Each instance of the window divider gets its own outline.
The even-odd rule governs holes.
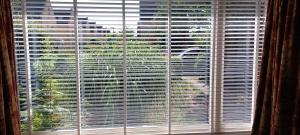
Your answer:
[[[210,63],[210,87],[209,109],[209,120],[210,132],[214,131],[214,116],[213,118],[214,110],[214,105],[215,107],[213,100],[214,102],[214,98],[215,80],[214,72],[215,66],[215,55],[214,57],[215,51],[215,47],[216,41],[215,43],[216,31],[215,27],[216,25],[216,11],[213,9],[216,9],[217,6],[216,5],[217,1],[215,0],[214,0],[212,6],[213,6],[212,15],[212,20],[213,22],[211,28],[212,26],[212,37],[211,42],[212,44],[210,56],[211,56]]]
[[[223,44],[224,34],[224,0],[214,0],[213,3],[213,34],[212,55],[211,53],[212,59],[211,80],[210,105],[211,103],[210,110],[210,124],[211,128],[210,129],[212,133],[222,132],[222,104],[223,76],[223,67],[224,63],[223,60],[224,56],[223,52],[224,42]]]
[[[75,52],[76,70],[76,91],[77,113],[77,134],[80,135],[81,133],[81,100],[80,83],[80,50],[78,40],[78,17],[77,4],[77,0],[73,0],[73,8],[74,30]]]
[[[259,39],[260,23],[261,9],[262,3],[261,5],[261,0],[257,0],[256,3],[256,9],[255,24],[254,41],[253,63],[253,69],[252,86],[252,105],[251,120],[251,124],[253,123],[255,107],[256,92],[257,86],[258,85],[257,82],[258,76],[257,72],[258,68],[258,61],[259,43]]]
[[[127,92],[128,94],[127,87],[127,57],[126,34],[126,28],[125,7],[125,0],[122,0],[122,37],[123,35],[122,39],[123,53],[123,83],[123,92],[124,98],[123,96],[124,118],[124,135],[128,134],[127,133],[127,115],[128,117],[127,110]]]
[[[27,13],[27,11],[26,0],[23,0],[21,1],[22,5],[22,21],[23,39],[25,55],[25,63],[26,81],[26,94],[27,98],[26,99],[27,109],[27,113],[28,131],[28,135],[31,135],[32,133],[32,128],[33,130],[32,123],[32,95],[31,82],[31,78],[30,61],[30,57],[29,53],[30,53],[29,49],[28,36]]]
[[[167,49],[168,53],[167,64],[167,89],[166,93],[167,97],[167,113],[168,130],[168,134],[171,134],[171,78],[172,74],[171,61],[172,60],[171,55],[171,46],[172,30],[171,32],[172,26],[172,0],[168,0],[167,5],[168,3],[168,40]]]

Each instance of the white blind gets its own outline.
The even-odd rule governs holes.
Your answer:
[[[12,1],[15,31],[16,55],[17,71],[20,97],[21,113],[21,126],[24,131],[40,131],[54,129],[58,129],[75,128],[76,122],[76,99],[75,60],[74,27],[74,20],[72,16],[72,1],[57,1],[35,0],[30,0],[26,1]],[[66,18],[63,22],[60,18]],[[67,10],[60,10],[61,8]]]
[[[20,96],[21,117],[22,131],[32,134],[48,133],[53,134],[90,134],[113,135],[128,134],[133,135],[152,134],[208,133],[213,132],[250,131],[253,116],[254,100],[262,50],[266,2],[262,0],[23,0],[12,0],[14,23],[18,85]]]
[[[128,134],[149,134],[168,133],[168,104],[169,100],[168,93],[168,43],[168,4],[166,0],[155,0],[151,1],[145,0],[129,0],[125,2],[125,19],[126,39],[125,39],[127,58],[127,91],[127,127]],[[159,129],[154,130],[150,128],[138,131],[134,128],[138,126],[151,127],[159,127]]]
[[[171,1],[171,41],[171,95],[171,125],[172,133],[190,133],[209,132],[210,130],[209,124],[210,124],[209,118],[210,118],[209,110],[210,102],[210,93],[211,65],[212,41],[213,33],[212,35],[213,13],[213,1],[201,0],[203,1],[195,0],[182,1],[180,0]]]
[[[81,111],[81,121],[83,129],[94,128],[117,127],[123,126],[124,113],[123,104],[124,97],[123,86],[124,81],[123,74],[123,64],[122,25],[122,0],[108,1],[92,1],[78,0],[78,37],[80,49],[80,65],[81,103],[82,108]],[[107,28],[103,27],[104,24]],[[102,25],[96,23],[98,22]]]
[[[223,69],[222,73],[223,79],[222,83],[223,93],[223,113],[222,111],[223,119],[223,123],[225,127],[236,128],[234,127],[226,126],[234,123],[247,123],[250,128],[251,124],[251,120],[253,117],[253,111],[255,96],[255,90],[257,86],[257,79],[259,64],[261,57],[262,43],[262,36],[264,25],[263,21],[265,13],[265,5],[264,1],[231,0],[222,1],[222,10],[224,14],[223,39],[224,41],[223,46]]]

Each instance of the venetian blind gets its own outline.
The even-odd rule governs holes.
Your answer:
[[[31,134],[39,134],[43,131],[52,134],[117,134],[161,134],[202,133],[230,131],[250,131],[253,115],[254,101],[260,63],[263,40],[265,9],[265,0],[26,0],[22,1],[13,0],[12,5],[14,21],[16,59],[21,112],[21,118],[22,130]]]

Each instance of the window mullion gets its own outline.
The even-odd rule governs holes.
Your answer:
[[[22,20],[23,38],[25,53],[25,61],[26,83],[26,93],[27,99],[26,97],[27,107],[27,112],[28,130],[28,134],[31,135],[32,133],[32,96],[31,81],[31,77],[30,60],[30,54],[28,39],[28,31],[27,27],[28,27],[27,17],[26,0],[22,0]]]
[[[210,100],[209,107],[209,116],[210,132],[214,131],[214,105],[215,107],[214,102],[215,104],[214,99],[215,84],[214,77],[215,79],[214,71],[216,65],[215,64],[215,52],[216,46],[215,48],[216,41],[215,43],[216,35],[216,12],[215,10],[217,6],[216,3],[218,1],[214,0],[212,4],[212,9],[213,7],[212,13],[213,14],[211,14],[213,18],[212,21],[213,21],[212,26],[212,35],[211,44],[212,42],[211,52],[210,57],[211,55],[210,64],[210,91],[209,98],[210,96],[209,102]]]
[[[128,134],[127,133],[127,114],[127,92],[128,94],[127,85],[127,54],[126,37],[126,29],[125,6],[125,0],[122,0],[122,37],[123,35],[122,39],[123,53],[123,82],[124,80],[123,88],[123,92],[124,98],[123,96],[124,116],[124,135]]]
[[[254,40],[254,44],[253,61],[253,72],[252,89],[252,109],[251,118],[251,122],[253,122],[255,106],[256,93],[257,83],[258,76],[257,71],[258,65],[258,61],[259,43],[260,25],[261,7],[261,0],[257,0],[256,2],[255,25]]]
[[[74,18],[74,35],[75,49],[76,71],[76,87],[77,109],[77,134],[80,135],[81,133],[81,103],[80,86],[80,55],[79,51],[80,51],[78,40],[78,17],[77,4],[77,0],[73,0],[73,4],[74,12],[73,14]]]
[[[167,89],[166,93],[167,99],[167,114],[168,130],[168,134],[171,134],[171,38],[172,18],[172,8],[171,10],[172,6],[171,0],[168,0],[168,40],[167,45],[168,43],[167,50],[168,55],[167,53],[168,58],[167,59]]]
[[[223,72],[224,64],[223,60],[224,56],[223,52],[224,44],[224,4],[224,0],[214,0],[213,7],[213,15],[214,19],[213,28],[213,36],[212,67],[212,71],[211,76],[212,74],[211,89],[211,101],[210,112],[211,132],[215,133],[216,132],[221,132],[222,118],[222,105],[223,101],[222,97],[223,83]]]

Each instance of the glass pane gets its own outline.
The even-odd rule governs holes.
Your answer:
[[[172,133],[194,133],[209,132],[209,109],[210,79],[210,67],[212,43],[212,1],[206,1],[193,0],[185,1],[176,1],[172,1],[172,14],[171,12],[172,20],[171,43],[172,63],[171,67],[172,71],[171,82],[172,85],[171,90],[171,111]]]
[[[123,39],[122,30],[122,0],[114,0],[110,1],[104,0],[78,0],[78,37],[80,48],[80,53],[81,97],[81,125],[83,129],[82,134],[94,134],[98,132],[102,134],[122,134],[123,130],[124,114],[124,98],[123,59],[123,52],[122,37]],[[107,128],[115,128],[114,132],[105,129]]]
[[[29,50],[28,52],[29,60],[29,75],[32,99],[32,123],[33,131],[50,131],[65,129],[74,129],[76,125],[76,96],[75,63],[75,52],[73,19],[72,0],[64,0],[62,5],[59,0],[49,2],[45,0],[26,0],[27,29]],[[24,55],[27,53],[24,51],[18,53]],[[25,61],[20,60],[16,62],[20,64]],[[20,89],[20,93],[24,93],[24,89]],[[64,20],[60,20],[61,16],[65,18]],[[25,68],[20,70],[25,70]]]
[[[141,134],[164,134],[168,133],[167,118],[168,111],[167,110],[167,102],[168,98],[166,97],[167,87],[167,33],[168,19],[167,0],[127,0],[126,5],[125,14],[127,55],[128,66],[127,67],[128,91],[127,95],[128,99],[127,105],[128,111],[128,134],[132,134],[136,135]]]

